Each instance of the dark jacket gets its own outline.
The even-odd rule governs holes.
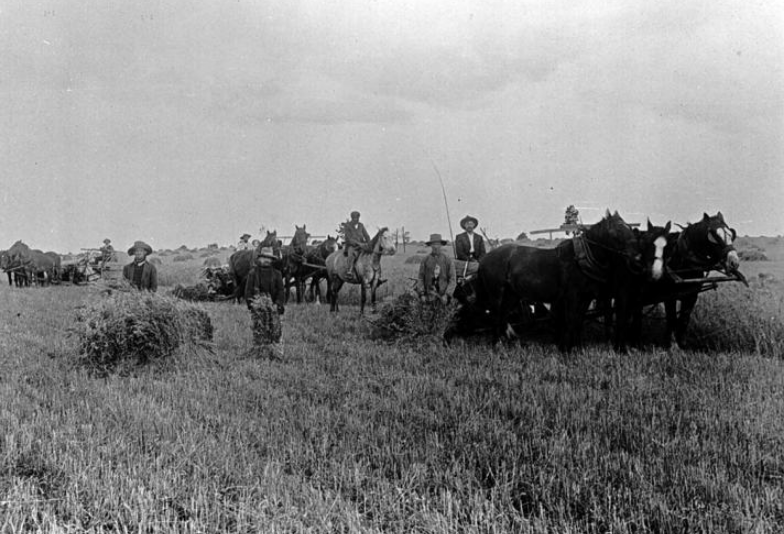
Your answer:
[[[420,265],[418,280],[418,294],[421,296],[427,296],[434,295],[443,296],[451,293],[456,280],[456,272],[454,263],[445,253],[441,252],[436,255],[429,253]],[[438,266],[438,273],[436,277],[436,266]]]
[[[281,272],[270,266],[262,266],[256,265],[249,273],[246,283],[244,296],[250,308],[250,302],[256,295],[264,293],[268,294],[273,302],[277,305],[279,312],[282,313],[284,304],[284,294],[283,281]]]
[[[123,267],[123,277],[131,282],[132,285],[138,289],[143,290],[147,290],[153,292],[157,292],[157,270],[155,266],[148,261],[145,261],[142,268],[141,283],[139,286],[134,279],[135,262],[128,264]]]
[[[473,260],[478,261],[486,254],[484,239],[478,234],[474,233],[473,237],[474,243],[474,253],[470,254],[470,242],[467,232],[462,233],[457,235],[455,239],[455,253],[458,260],[466,261]]]
[[[370,237],[364,226],[361,222],[354,223],[350,221],[346,223],[344,233],[344,240],[347,246],[355,246],[370,243]]]

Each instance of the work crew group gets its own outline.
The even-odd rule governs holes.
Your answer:
[[[254,267],[248,277],[244,295],[252,318],[254,347],[265,350],[269,356],[282,356],[280,316],[284,313],[284,287],[281,272],[273,267],[273,260],[277,259],[271,247],[259,247],[259,240],[249,241],[251,234],[242,234],[236,250],[254,250]],[[463,278],[475,273],[480,259],[486,254],[484,238],[475,232],[478,226],[478,218],[468,215],[459,222],[464,231],[456,236],[454,245],[455,261],[441,250],[448,242],[439,234],[432,234],[425,244],[431,248],[430,252],[420,264],[418,275],[417,294],[423,303],[447,303],[456,286],[458,269]],[[127,252],[135,259],[123,268],[123,276],[134,288],[155,292],[157,288],[157,268],[147,260],[153,249],[143,241],[137,241]],[[344,242],[343,253],[346,257],[346,281],[357,281],[354,265],[359,253],[369,245],[371,239],[360,218],[360,212],[353,211],[344,226]],[[105,248],[111,245],[105,239]]]

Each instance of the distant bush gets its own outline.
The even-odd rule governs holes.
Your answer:
[[[189,254],[178,254],[178,255],[174,257],[172,261],[177,262],[182,262],[192,260],[194,259],[193,255]]]
[[[109,371],[123,364],[142,364],[170,356],[178,349],[186,345],[205,346],[212,340],[213,330],[210,318],[206,311],[196,305],[168,297],[146,292],[132,291],[113,294],[107,298],[90,304],[77,312],[75,325],[70,334],[76,339],[80,361],[93,368]]]
[[[748,250],[742,250],[738,251],[738,255],[741,261],[769,261],[769,259],[762,249],[750,249]]]

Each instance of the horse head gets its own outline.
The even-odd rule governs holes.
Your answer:
[[[295,225],[295,232],[292,238],[290,245],[295,252],[299,254],[304,254],[306,250],[308,238],[311,236],[306,230],[306,224],[301,227]]]
[[[737,234],[725,221],[721,211],[712,217],[705,212],[700,222],[688,225],[684,231],[684,242],[689,244],[691,256],[708,268],[721,263],[728,272],[736,272],[740,264],[739,257],[733,243]]]
[[[319,244],[319,251],[321,256],[325,259],[332,253],[338,250],[337,238],[327,235],[325,240]]]
[[[665,226],[654,226],[648,219],[646,231],[638,233],[639,246],[642,256],[642,261],[649,279],[655,281],[660,280],[664,272],[665,260],[665,250],[667,246],[672,222],[668,221]]]
[[[617,211],[612,214],[607,210],[605,215],[600,222],[589,227],[584,233],[585,238],[589,244],[595,245],[596,256],[604,256],[607,262],[619,258],[623,259],[631,272],[638,274],[643,270],[642,256],[639,249],[638,239],[630,225],[623,219]]]
[[[377,233],[370,242],[370,247],[373,252],[383,255],[394,255],[396,252],[396,248],[393,235],[389,231],[387,227],[382,227]]]

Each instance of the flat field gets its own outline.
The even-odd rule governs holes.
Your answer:
[[[784,310],[784,259],[779,241],[759,242],[773,261],[743,263],[751,288],[729,283],[701,297],[690,336],[702,350],[665,351],[653,345],[620,357],[598,342],[571,356],[561,356],[547,342],[491,348],[478,339],[443,348],[434,340],[388,343],[376,339],[372,322],[358,318],[356,287],[345,292],[339,315],[313,304],[289,305],[284,316],[285,359],[271,361],[250,356],[250,321],[246,308],[228,302],[203,304],[215,328],[213,350],[183,349],[167,359],[119,373],[97,375],[80,365],[71,330],[80,307],[107,297],[92,287],[0,288],[0,526],[0,532],[533,532],[589,533],[702,532],[784,532]],[[418,265],[406,259],[418,251],[383,259],[388,283],[378,292],[387,302],[410,288]],[[174,262],[173,255],[162,256],[161,280],[166,285],[195,283],[203,257]]]

